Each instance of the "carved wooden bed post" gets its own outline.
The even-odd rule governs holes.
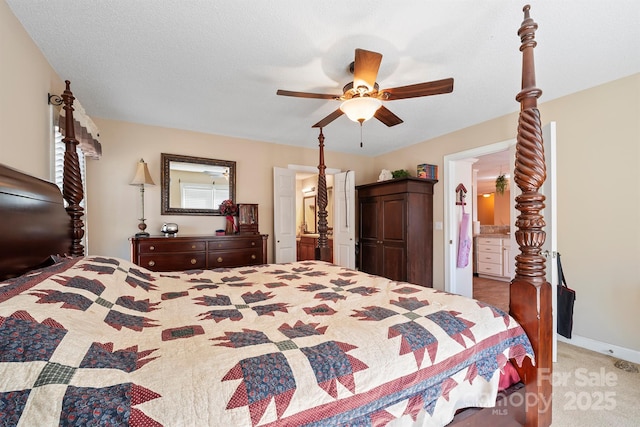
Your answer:
[[[324,136],[322,132],[322,128],[321,127],[318,138],[319,142],[319,163],[318,168],[319,172],[318,177],[317,203],[318,211],[318,231],[319,235],[318,242],[318,247],[316,248],[315,259],[330,262],[332,261],[330,255],[330,249],[328,246],[328,239],[327,235],[328,229],[327,213],[326,209],[328,201],[327,193],[326,176],[325,172],[326,168],[324,157]]]
[[[61,97],[64,103],[63,108],[65,112],[65,136],[62,140],[65,144],[63,187],[63,196],[69,205],[66,208],[67,212],[71,218],[72,228],[72,241],[69,255],[74,256],[84,256],[84,247],[81,243],[84,233],[84,225],[81,218],[84,214],[84,209],[80,204],[83,198],[83,190],[82,179],[77,151],[78,140],[75,137],[75,133],[73,113],[73,102],[75,98],[70,89],[70,80],[65,80],[66,87]]]
[[[523,193],[516,198],[516,208],[521,212],[516,221],[515,237],[520,249],[520,254],[516,256],[516,273],[510,287],[510,310],[512,315],[525,329],[535,352],[535,366],[526,358],[519,372],[526,387],[526,426],[550,426],[552,417],[551,404],[552,386],[551,382],[552,364],[552,337],[553,331],[551,286],[545,279],[545,259],[541,254],[541,247],[545,241],[544,220],[540,212],[544,207],[545,196],[538,191],[546,178],[546,173],[540,116],[537,106],[537,99],[543,91],[535,87],[535,75],[533,51],[536,45],[535,36],[537,25],[529,16],[530,5],[524,7],[524,19],[518,32],[521,39],[521,50],[523,55],[522,76],[522,89],[515,98],[521,105],[521,111],[519,116],[514,180]]]

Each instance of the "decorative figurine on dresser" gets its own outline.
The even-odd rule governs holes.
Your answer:
[[[267,243],[268,235],[258,233],[258,204],[238,204],[239,226],[239,234],[221,235],[181,235],[165,233],[157,236],[131,238],[131,259],[135,264],[153,271],[181,271],[186,270],[224,268],[263,264],[267,264]]]
[[[258,204],[238,204],[238,225],[240,234],[258,234]]]

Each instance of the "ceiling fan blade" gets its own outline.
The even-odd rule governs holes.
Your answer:
[[[320,94],[316,93],[302,92],[282,90],[278,90],[277,95],[296,97],[306,98],[327,99],[335,100],[340,97],[335,95],[329,94]]]
[[[382,58],[382,54],[362,49],[355,49],[354,73],[354,88],[365,85],[371,91],[374,87]]]
[[[326,126],[333,121],[345,113],[339,108],[333,112],[317,123],[312,126],[312,127],[317,128],[322,128]]]
[[[385,106],[381,106],[375,113],[374,117],[389,127],[402,123],[404,121],[401,119],[388,109]]]
[[[416,84],[382,90],[382,92],[388,94],[387,100],[393,100],[427,96],[453,92],[453,77],[441,80]]]

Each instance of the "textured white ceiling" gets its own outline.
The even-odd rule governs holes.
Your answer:
[[[453,94],[385,102],[386,106],[405,121],[391,129],[374,119],[365,123],[363,130],[364,148],[360,148],[360,127],[343,116],[324,128],[327,150],[375,156],[518,110],[514,97],[520,89],[521,56],[517,31],[523,18],[523,3],[511,0],[408,0],[395,3],[387,0],[315,1],[287,0],[159,0],[155,1],[127,0],[93,1],[82,0],[5,0],[61,78],[71,80],[73,91],[91,116],[316,148],[318,132],[310,127],[340,105],[335,101],[276,96],[277,89],[341,94],[341,88],[352,79],[347,69],[357,47],[380,52],[384,55],[377,81],[383,88],[453,77],[455,81]],[[540,103],[640,71],[640,3],[636,0],[532,0],[531,16],[539,25],[536,50],[537,84],[543,91]]]

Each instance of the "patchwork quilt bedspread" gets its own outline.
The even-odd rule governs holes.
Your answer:
[[[425,425],[444,425],[459,406],[489,406],[496,399],[498,372],[510,358],[532,357],[532,348],[522,328],[506,313],[478,301],[406,283],[397,282],[317,261],[204,271],[154,273],[121,259],[100,257],[61,260],[55,265],[0,283],[0,424],[34,426],[75,425],[185,426],[386,425],[404,421]]]

